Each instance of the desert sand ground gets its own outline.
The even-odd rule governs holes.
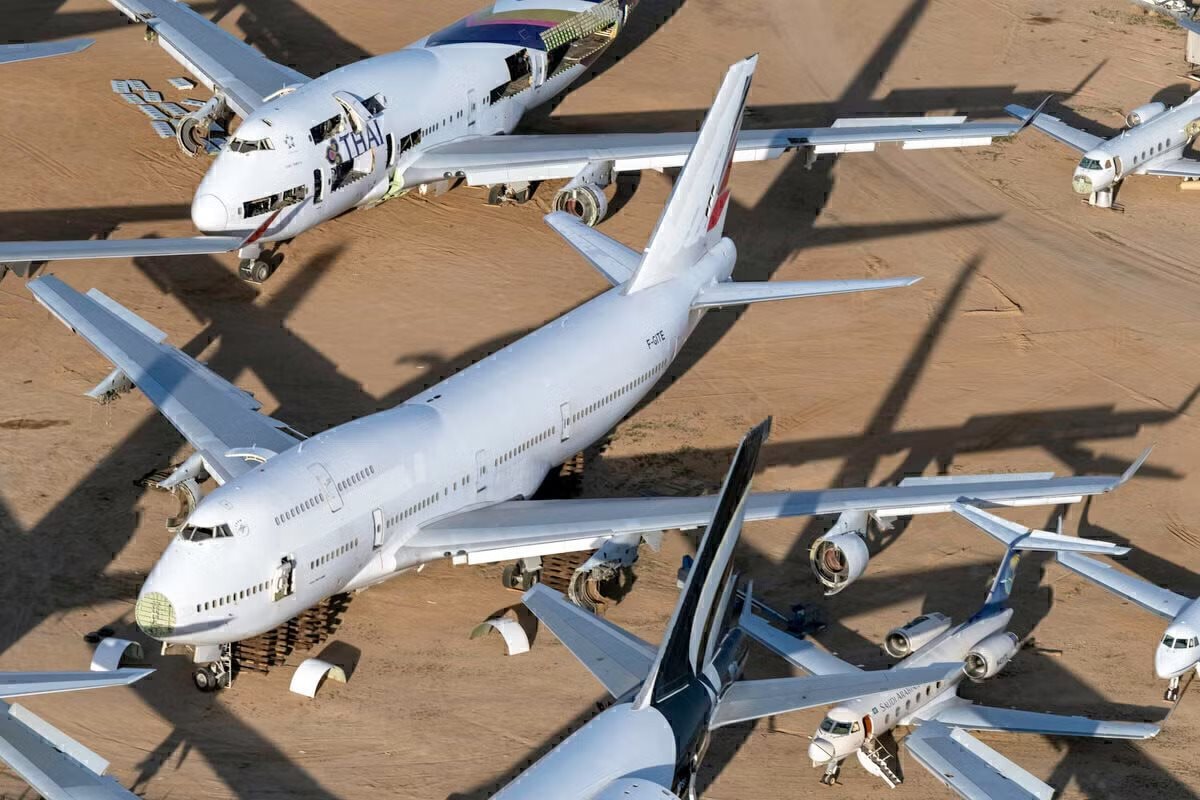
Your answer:
[[[912,290],[776,304],[710,316],[655,397],[616,429],[605,452],[586,466],[585,495],[711,491],[720,481],[733,447],[751,423],[772,414],[776,425],[755,486],[761,490],[888,482],[908,473],[1051,470],[1064,474],[1119,471],[1149,443],[1158,447],[1135,482],[1067,515],[1066,530],[1131,542],[1128,568],[1189,595],[1199,591],[1200,495],[1192,489],[1200,442],[1193,401],[1200,379],[1200,268],[1196,264],[1200,193],[1180,192],[1174,179],[1132,179],[1119,194],[1125,214],[1087,208],[1069,189],[1075,154],[1032,130],[1016,141],[968,151],[904,152],[891,147],[804,169],[800,159],[736,167],[728,234],[738,242],[742,279],[925,275]],[[27,700],[26,704],[112,760],[112,774],[146,798],[482,798],[590,713],[603,691],[550,634],[539,636],[530,655],[506,658],[497,640],[468,641],[473,624],[516,600],[489,570],[437,565],[358,595],[335,639],[362,652],[349,685],[327,684],[314,702],[286,692],[293,664],[214,696],[192,690],[184,657],[152,658],[159,672],[134,688]],[[604,283],[541,223],[550,194],[545,186],[531,205],[491,209],[477,189],[402,200],[342,218],[292,243],[281,271],[259,290],[237,280],[231,258],[62,263],[50,270],[79,288],[98,286],[263,401],[266,411],[309,433],[389,405],[603,290]],[[1055,114],[1116,131],[1126,110],[1161,94],[1182,97],[1183,34],[1118,0],[877,0],[861,4],[791,0],[643,0],[632,28],[591,78],[531,129],[561,131],[693,129],[728,63],[753,51],[761,54],[748,125],[827,124],[841,113],[956,112],[995,119],[1006,102],[1032,104],[1055,91]],[[19,278],[0,282],[0,525],[0,669],[78,668],[91,657],[81,634],[108,623],[131,635],[135,591],[165,545],[170,498],[135,487],[132,480],[181,456],[181,440],[137,394],[102,408],[81,396],[109,366],[32,301]],[[0,238],[189,235],[188,204],[206,161],[187,159],[108,89],[110,78],[140,77],[159,89],[181,69],[101,0],[8,0],[0,39],[25,40],[93,35],[97,45],[77,57],[6,67],[0,85]],[[1168,711],[1150,661],[1164,623],[1033,556],[1019,573],[1017,628],[1035,639],[999,678],[964,693],[994,704],[1132,720],[1160,720]],[[855,662],[882,666],[881,635],[925,609],[966,617],[977,608],[1001,551],[955,518],[925,517],[880,550],[863,580],[836,598],[822,599],[807,569],[807,547],[823,523],[754,524],[746,529],[740,562],[770,601],[819,603],[831,625],[820,641]],[[360,0],[199,2],[274,58],[310,74],[400,46],[473,10],[482,0],[377,3]],[[995,735],[981,737],[1071,798],[1196,797],[1200,699],[1190,693],[1157,739],[1140,745]],[[804,752],[821,710],[720,731],[704,770],[705,798],[950,797],[911,760],[904,785],[891,791],[850,763],[838,789],[821,788]],[[675,598],[674,569],[693,542],[676,535],[641,560],[636,587],[610,618],[656,641]],[[649,173],[601,230],[635,247],[643,244],[670,189],[670,177]],[[753,676],[787,675],[786,667],[755,651]],[[29,796],[14,776],[0,771],[0,796]],[[1053,525],[1050,508],[1011,514],[1028,524]]]

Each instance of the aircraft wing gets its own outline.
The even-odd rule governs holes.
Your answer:
[[[1052,800],[1054,789],[963,730],[932,722],[921,725],[902,741],[910,754],[938,780],[965,800]]]
[[[1189,178],[1200,178],[1200,161],[1187,158],[1178,158],[1171,161],[1157,164],[1145,170],[1143,174],[1158,176]]]
[[[817,706],[838,703],[881,692],[892,692],[949,679],[961,670],[961,663],[943,663],[920,668],[848,672],[829,675],[740,681],[733,683],[719,701],[710,724],[711,729]]]
[[[547,224],[555,231],[614,286],[625,283],[632,277],[640,263],[642,254],[597,231],[567,212],[554,212],[544,217]]]
[[[90,39],[76,39],[67,41],[39,43],[0,45],[0,64],[5,64],[64,55],[79,52],[91,46],[95,42]]]
[[[795,666],[814,675],[829,675],[861,672],[859,668],[841,659],[810,641],[799,639],[774,627],[745,608],[738,625],[754,640]]]
[[[523,595],[523,602],[587,668],[603,685],[614,698],[619,698],[643,683],[648,675],[655,658],[657,649],[612,623],[565,600],[561,594],[541,584],[537,584]]]
[[[1105,140],[1099,137],[1069,126],[1060,119],[1043,113],[1037,113],[1031,124],[1053,138],[1081,152],[1092,150],[1102,144]],[[1028,120],[1036,111],[1019,105],[1011,104],[1005,107],[1006,112],[1023,121]]]
[[[611,162],[614,172],[681,167],[697,141],[698,132],[482,136],[450,142],[424,150],[404,171],[406,182],[436,181],[449,176],[463,177],[471,185],[572,178],[589,165]],[[740,131],[733,161],[757,161],[774,159],[789,151],[808,146],[815,154],[872,151],[878,143],[899,142],[907,149],[989,145],[993,139],[1012,135],[1020,126],[1004,123],[965,123],[963,117],[916,117],[837,120],[832,127]]]
[[[107,687],[129,685],[154,671],[147,669],[119,669],[105,672],[98,671],[78,672],[0,672],[0,698],[8,698],[41,694],[65,692]]]
[[[262,103],[264,99],[287,87],[307,83],[310,79],[292,68],[270,61],[261,53],[195,12],[187,4],[173,0],[108,0],[112,5],[136,23],[143,24],[165,50],[209,89],[224,96],[229,107],[244,118]]]
[[[200,236],[181,238],[151,238],[112,240],[107,239],[68,241],[32,241],[0,242],[0,266],[9,266],[20,274],[25,275],[24,264],[63,260],[197,255],[226,253],[238,249],[245,241],[244,237],[216,236]]]
[[[1151,612],[1168,619],[1176,617],[1191,600],[1171,591],[1117,570],[1113,566],[1073,553],[1057,553],[1057,560],[1064,567],[1102,586],[1111,592],[1131,601]]]
[[[1080,716],[1071,716],[977,705],[964,701],[936,707],[929,719],[947,726],[966,729],[1049,735],[1139,740],[1152,738],[1158,734],[1159,726],[1147,723],[1103,721]]]
[[[965,503],[956,503],[952,505],[953,512],[965,519],[981,530],[999,540],[1008,548],[1015,547],[1028,551],[1061,552],[1083,552],[1113,555],[1126,555],[1130,548],[1099,540],[1064,535],[1030,528],[1002,518]]]
[[[250,469],[256,462],[296,445],[303,437],[281,422],[257,412],[262,406],[251,394],[226,381],[178,349],[162,342],[166,335],[94,288],[84,296],[54,276],[46,276],[27,283],[35,298],[69,328],[81,336],[117,368],[109,380],[116,384],[123,378],[134,384],[191,444],[209,472],[220,484]]]
[[[654,497],[528,501],[515,500],[447,516],[423,527],[403,545],[407,555],[422,561],[448,556],[457,564],[476,564],[597,548],[613,535],[644,534],[674,529],[693,529],[707,525],[715,510],[717,496],[694,497]],[[1131,477],[1140,460],[1120,477],[1103,476],[1058,478],[1019,476],[958,476],[889,487],[835,489],[807,491],[751,493],[746,501],[745,520],[750,521],[833,514],[854,510],[872,511],[882,517],[945,512],[960,499],[974,506],[1052,505],[1079,501],[1083,496],[1109,492]]]

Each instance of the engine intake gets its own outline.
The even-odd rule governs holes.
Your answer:
[[[552,204],[555,211],[562,211],[573,215],[590,227],[597,225],[607,215],[608,201],[604,191],[600,186],[590,183],[573,181],[555,195]]]
[[[904,625],[893,629],[885,635],[884,648],[889,655],[898,658],[904,658],[919,649],[949,629],[952,623],[950,618],[943,614],[935,612],[928,614],[920,615]]]
[[[1137,107],[1130,111],[1126,118],[1127,123],[1129,127],[1135,127],[1141,125],[1165,112],[1167,109],[1164,103],[1160,102],[1153,102]]]
[[[810,565],[819,582],[828,590],[824,593],[829,596],[840,592],[863,574],[869,562],[870,556],[865,539],[867,520],[866,512],[852,511],[841,514],[830,531],[816,540],[810,550]]]
[[[1017,636],[1010,632],[992,634],[979,643],[967,654],[963,669],[968,678],[974,681],[980,681],[994,676],[1006,665],[1019,650],[1019,641]]]

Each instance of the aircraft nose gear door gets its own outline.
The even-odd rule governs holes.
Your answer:
[[[295,560],[293,556],[284,556],[275,570],[272,581],[274,592],[273,597],[274,601],[279,601],[294,593],[294,580]]]
[[[373,546],[376,550],[382,546],[384,539],[384,516],[381,509],[373,509],[374,538]]]

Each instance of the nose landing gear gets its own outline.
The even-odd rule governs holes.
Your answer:
[[[836,785],[840,785],[839,776],[840,776],[841,762],[836,760],[832,760],[827,763],[823,774],[820,779],[821,784],[831,787]]]
[[[216,660],[196,667],[193,672],[193,682],[197,689],[204,693],[214,692],[220,689],[229,687],[232,682],[234,666],[232,655],[232,649],[230,645],[221,645],[219,649],[219,656]]]
[[[282,261],[283,257],[277,249],[269,253],[264,253],[260,245],[255,244],[238,250],[240,259],[238,270],[239,277],[246,282],[257,284],[262,284],[273,274]]]

